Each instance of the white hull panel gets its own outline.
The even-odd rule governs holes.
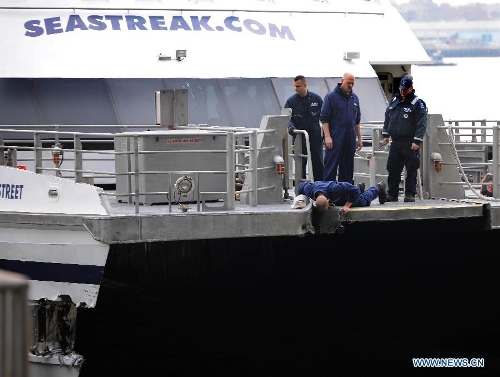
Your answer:
[[[82,231],[72,230],[53,230],[0,228],[0,260],[7,265],[15,265],[15,270],[21,271],[31,279],[28,294],[28,300],[38,300],[42,298],[50,300],[57,300],[59,295],[68,295],[77,306],[84,302],[86,306],[95,307],[100,283],[110,246],[94,240],[90,234],[82,227]]]
[[[221,0],[199,3],[185,0],[158,2],[133,1],[128,7],[123,1],[90,2],[84,1],[42,2],[38,1],[2,1],[13,8],[0,9],[0,34],[10,36],[1,40],[0,77],[163,78],[168,71],[168,77],[196,77],[203,78],[226,77],[294,77],[299,72],[308,77],[337,77],[347,71],[355,71],[357,77],[375,77],[370,63],[389,64],[430,60],[426,52],[396,9],[386,1],[338,0],[332,2],[277,0],[270,2]],[[344,60],[345,52],[358,52],[360,59]],[[186,57],[176,60],[176,49],[186,50]],[[35,7],[46,6],[50,9],[19,9],[31,6]],[[334,43],[325,43],[325,38],[334,37]],[[169,5],[170,9],[153,9]],[[32,63],[36,53],[37,64]],[[66,8],[54,9],[58,5]]]
[[[106,215],[109,204],[105,197],[100,196],[102,189],[86,184],[77,184],[70,180],[53,176],[37,174],[27,170],[20,170],[12,167],[0,166],[0,212],[41,213],[91,215]]]

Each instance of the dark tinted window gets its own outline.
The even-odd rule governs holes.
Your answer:
[[[47,124],[74,125],[98,125],[105,124],[112,125],[119,124],[116,115],[106,83],[105,79],[34,79],[35,87],[39,94],[41,110],[44,118]]]
[[[219,79],[218,82],[224,97],[227,111],[231,120],[231,125],[236,126],[258,128],[264,115],[279,115],[281,111],[281,107],[277,99],[270,79]]]
[[[293,94],[293,78],[275,78],[195,79],[20,79],[0,79],[0,124],[9,125],[44,125],[48,124],[71,125],[155,125],[155,91],[166,89],[188,89],[188,122],[192,124],[204,124],[223,127],[232,126],[259,127],[263,115],[278,115],[287,98]],[[357,78],[354,89],[360,99],[362,116],[362,122],[375,121],[383,121],[386,102],[377,78]],[[308,89],[323,97],[337,85],[341,78],[310,78],[308,82]],[[118,129],[104,128],[95,131],[112,132]]]
[[[0,124],[5,125],[29,125],[44,124],[45,122],[40,112],[37,103],[36,93],[31,79],[0,79]]]
[[[206,124],[212,126],[231,126],[228,114],[224,103],[224,99],[219,89],[216,79],[163,79],[164,85],[166,89],[188,89],[188,123],[193,124]]]
[[[163,83],[162,79],[107,79],[118,117],[119,124],[126,125],[155,125],[155,92],[165,89]]]
[[[292,77],[288,78],[273,78],[272,81],[276,91],[281,107],[283,107],[287,99],[295,93],[293,85],[293,78]],[[324,79],[320,78],[307,78],[307,89],[319,95],[323,98],[328,92],[328,88]]]

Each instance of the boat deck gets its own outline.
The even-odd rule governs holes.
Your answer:
[[[276,236],[302,236],[316,234],[341,234],[345,232],[353,234],[377,231],[388,225],[393,229],[410,230],[421,229],[425,231],[448,228],[460,232],[465,225],[467,230],[485,230],[500,228],[500,202],[475,199],[454,200],[442,199],[427,199],[405,204],[401,196],[399,202],[388,202],[381,205],[376,198],[370,207],[352,208],[350,214],[340,215],[340,207],[331,207],[327,213],[317,212],[310,203],[303,209],[293,209],[293,199],[284,200],[282,204],[251,206],[238,202],[234,210],[219,209],[206,211],[183,211],[179,205],[140,205],[140,212],[136,214],[136,205],[118,202],[114,196],[107,196],[112,212],[107,215],[81,215],[37,214],[5,214],[3,221],[14,221],[25,224],[38,224],[45,227],[67,227],[84,225],[91,233],[96,240],[109,244],[206,239],[213,239]]]
[[[449,222],[452,229],[461,230],[461,223],[467,224],[469,230],[487,230],[499,227],[500,202],[475,199],[456,200],[438,199],[417,200],[412,203],[404,203],[402,196],[399,202],[388,202],[381,205],[376,198],[370,207],[352,208],[349,214],[340,215],[340,207],[331,207],[327,213],[321,213],[315,210],[310,203],[303,209],[292,209],[293,200],[284,200],[282,204],[251,206],[238,203],[235,210],[229,211],[220,210],[204,212],[190,211],[184,212],[177,206],[172,206],[172,212],[168,212],[168,205],[141,206],[140,214],[135,214],[135,205],[120,203],[110,198],[113,214],[105,218],[86,219],[85,224],[95,237],[107,243],[122,243],[154,241],[272,236],[300,236],[308,234],[342,233],[346,230],[351,230],[355,233],[377,228],[381,225],[404,226],[410,222],[425,230],[432,230],[438,220],[443,227],[445,222]],[[194,235],[192,229],[198,229]]]

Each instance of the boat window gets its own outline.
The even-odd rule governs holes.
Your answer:
[[[34,79],[34,84],[36,89],[40,95],[40,104],[42,113],[46,124],[75,125],[117,125],[118,121],[105,80],[103,79]]]
[[[277,95],[280,103],[281,108],[283,108],[286,101],[289,97],[295,93],[293,85],[293,77],[288,78],[273,78],[272,81]],[[328,93],[328,89],[327,84],[323,78],[307,78],[307,88],[311,91],[316,93],[323,98]]]
[[[150,125],[155,124],[155,105],[154,92],[165,89],[163,83],[162,79],[107,79],[113,102],[115,106],[118,118],[119,124],[128,125]]]
[[[224,127],[231,126],[228,114],[224,105],[224,101],[223,96],[220,91],[217,84],[217,80],[213,79],[184,79],[180,78],[174,79],[162,79],[166,89],[188,89],[188,123],[193,124],[206,124],[210,126],[220,126]]]
[[[6,78],[0,80],[0,124],[5,125],[29,125],[44,124],[45,122],[38,108],[36,94],[33,84],[33,80],[29,79],[14,79]]]
[[[219,79],[217,80],[225,99],[225,106],[229,115],[232,126],[259,128],[263,116],[268,115],[279,115],[282,111],[277,99],[270,79],[266,78],[252,79],[240,78],[238,79]]]
[[[287,98],[293,94],[293,78],[284,78],[184,79],[34,79],[0,79],[0,124],[24,125],[37,124],[82,125],[146,125],[155,123],[154,92],[163,89],[188,89],[188,122],[194,124],[205,124],[224,127],[231,126],[259,127],[263,115],[279,115]],[[361,101],[362,122],[383,120],[386,101],[378,78],[356,78],[355,90]],[[309,78],[308,88],[323,97],[339,83],[339,78]],[[111,132],[116,130],[108,128],[96,132]],[[71,127],[65,130],[76,130]]]

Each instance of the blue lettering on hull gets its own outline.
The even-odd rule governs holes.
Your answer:
[[[267,35],[274,38],[296,40],[289,26],[279,26],[272,23],[264,24],[256,20],[248,19],[241,21],[239,17],[234,16],[226,17],[222,25],[210,26],[211,16],[192,16],[188,17],[180,16],[172,16],[169,20],[162,16],[153,16],[145,17],[133,15],[91,15],[84,17],[74,13],[64,20],[60,17],[52,17],[39,20],[29,20],[24,23],[26,37],[36,37],[71,32],[78,30],[83,31],[100,31],[109,30],[120,31],[124,30],[131,31],[199,31],[211,32],[216,31],[249,32],[258,35]]]
[[[21,200],[22,198],[22,194],[24,185],[20,184],[14,184],[0,183],[0,199],[6,199]]]

